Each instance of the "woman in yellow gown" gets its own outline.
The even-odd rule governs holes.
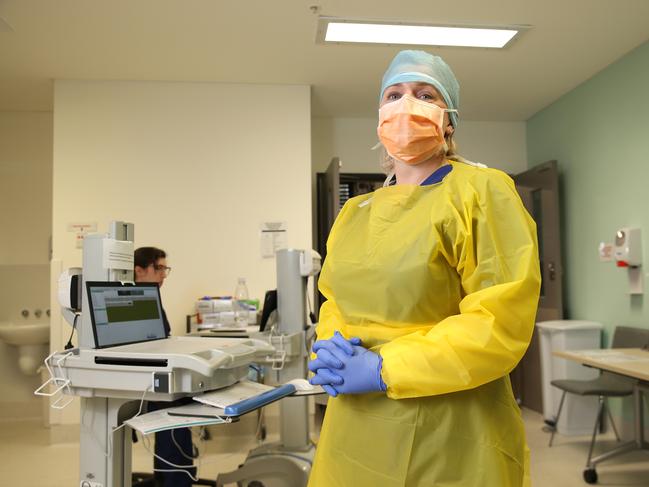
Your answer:
[[[321,308],[313,359],[309,364],[313,384],[321,384],[330,396],[308,487],[369,486],[509,487],[529,485],[529,456],[520,411],[513,396],[508,374],[524,355],[532,334],[540,287],[540,277],[535,225],[524,208],[511,179],[501,171],[471,163],[456,155],[453,133],[456,129],[459,87],[452,72],[442,59],[422,51],[401,51],[384,74],[380,100],[378,134],[387,154],[389,176],[385,188],[348,200],[332,228],[327,245],[327,255],[318,286],[328,301]]]

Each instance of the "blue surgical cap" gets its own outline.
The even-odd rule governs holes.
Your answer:
[[[459,109],[459,84],[452,71],[442,58],[420,50],[403,50],[397,54],[383,76],[379,100],[381,100],[386,89],[393,85],[406,82],[422,82],[434,86],[442,96],[449,109]],[[449,111],[449,117],[453,126],[457,128],[458,120],[457,113]]]

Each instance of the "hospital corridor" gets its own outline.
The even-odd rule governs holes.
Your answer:
[[[0,0],[0,486],[22,487],[518,487],[649,486],[649,199],[649,3],[644,0],[360,1],[200,0]]]

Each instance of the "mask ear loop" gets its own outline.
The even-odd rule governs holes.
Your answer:
[[[391,171],[387,176],[383,184],[384,189],[385,188],[390,186],[392,184],[390,184],[395,175],[395,171]]]
[[[392,171],[388,173],[386,178],[382,186],[383,188],[390,186],[390,182],[394,176],[396,172]],[[374,146],[369,149],[375,151],[376,150],[382,147],[382,143],[379,141]],[[358,206],[364,206],[369,203],[369,200],[367,200],[363,202]]]
[[[390,183],[393,178],[395,174],[394,172],[389,172],[383,184],[383,188],[391,186],[390,185]],[[369,198],[365,200],[358,204],[358,207],[361,208],[370,204],[373,199],[373,196],[370,196]]]
[[[389,173],[388,173],[387,177],[382,186],[385,187],[383,188],[388,187],[390,182],[394,176],[395,172],[391,172]],[[357,205],[359,206],[357,207],[361,208],[370,204],[373,199],[373,196],[371,196]],[[372,147],[371,146],[370,150],[376,150],[382,147],[382,143],[380,141]]]

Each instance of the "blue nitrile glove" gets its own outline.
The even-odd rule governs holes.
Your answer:
[[[335,331],[334,336],[326,340],[319,340],[314,343],[312,350],[316,355],[316,358],[308,363],[309,370],[315,373],[321,368],[336,369],[342,368],[343,364],[342,360],[345,355],[350,356],[353,354],[353,345],[360,345],[361,341],[359,338],[355,337],[349,340],[345,339],[340,332]]]
[[[361,346],[354,345],[354,355],[348,356],[343,368],[332,372],[343,379],[343,385],[332,384],[333,388],[339,393],[348,394],[354,394],[372,392],[386,391],[387,388],[381,377],[382,359],[380,355]]]
[[[311,377],[309,381],[312,385],[321,385],[324,391],[330,396],[335,397],[338,395],[338,391],[334,388],[332,384],[342,385],[343,381],[342,377],[337,375],[327,368],[320,368],[315,376]]]
[[[342,359],[347,355],[349,356],[353,355],[353,345],[360,345],[361,341],[360,338],[354,337],[349,340],[345,339],[339,331],[335,331],[334,336],[330,339],[316,341],[312,350],[318,357],[308,363],[308,369],[317,374],[309,380],[314,385],[321,385],[327,394],[333,397],[337,397],[338,393],[330,384],[342,384],[342,378],[334,374],[330,369],[336,369],[344,367]]]
[[[354,354],[350,356],[346,355],[342,358],[343,368],[332,369],[320,368],[310,382],[314,385],[328,386],[326,390],[326,392],[335,397],[331,392],[352,394],[383,391],[386,391],[387,388],[381,377],[382,359],[380,355],[370,351],[364,347],[353,345]],[[332,388],[334,391],[327,390]]]

